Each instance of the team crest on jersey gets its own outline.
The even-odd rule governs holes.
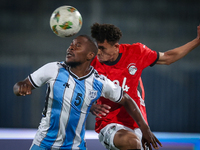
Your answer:
[[[89,91],[89,96],[88,94],[89,98],[90,99],[95,99],[97,96],[97,91],[96,90],[93,90]]]
[[[134,63],[132,63],[127,66],[129,67],[127,67],[130,74],[133,75],[136,73],[137,69],[137,68]]]

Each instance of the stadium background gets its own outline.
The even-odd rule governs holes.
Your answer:
[[[45,86],[39,89],[34,90],[32,96],[20,97],[16,97],[13,93],[12,87],[17,81],[22,80],[30,73],[48,62],[55,61],[61,61],[65,59],[66,50],[72,40],[75,36],[68,38],[59,38],[50,30],[49,23],[49,19],[52,12],[58,7],[64,5],[71,5],[77,8],[83,16],[83,26],[79,34],[86,34],[90,35],[90,27],[94,22],[115,24],[122,30],[123,36],[120,43],[133,43],[140,42],[152,49],[158,51],[165,51],[182,45],[190,41],[196,37],[196,28],[200,21],[200,0],[194,0],[124,0],[123,1],[111,0],[107,1],[103,0],[50,0],[52,1],[44,0],[2,0],[0,7],[1,18],[0,21],[0,119],[0,128],[37,128],[41,118],[41,113],[44,106],[45,92]],[[169,66],[159,66],[149,67],[144,70],[142,76],[146,94],[146,104],[149,123],[152,131],[161,132],[175,132],[200,133],[200,91],[200,71],[199,67],[200,59],[200,47],[199,47],[182,59]],[[89,115],[86,126],[86,129],[90,130],[94,129],[94,116]]]

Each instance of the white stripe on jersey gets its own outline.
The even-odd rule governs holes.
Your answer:
[[[69,78],[67,82],[70,86],[70,88],[66,88],[65,91],[63,104],[60,117],[59,122],[60,120],[58,135],[56,141],[53,145],[54,146],[59,147],[57,146],[62,146],[64,141],[62,140],[65,139],[66,134],[67,133],[62,131],[65,131],[67,123],[68,123],[69,119],[69,115],[70,115],[69,113],[71,109],[71,103],[70,105],[71,101],[71,98],[73,94],[75,86],[75,82],[74,82],[72,77],[70,75]],[[66,100],[70,100],[70,101],[66,101]]]
[[[88,94],[89,96],[89,91],[93,90],[93,78],[89,77],[90,78],[85,79],[85,87],[86,91],[85,92],[85,96],[84,98],[85,100],[82,106],[81,111],[87,110],[86,111],[87,113],[88,109],[88,108],[91,104],[90,98],[89,100],[87,97]],[[82,113],[80,117],[80,119],[78,125],[76,129],[76,135],[74,139],[74,142],[79,140],[80,138],[80,136],[78,135],[80,135],[82,130],[79,129],[82,129],[82,126],[85,125],[85,118],[87,117],[85,113]],[[78,148],[77,147],[80,143],[80,142],[78,143],[74,143],[72,149]],[[85,133],[84,135],[84,140],[85,138]]]
[[[90,108],[93,102],[97,100],[100,96],[104,96],[114,101],[121,100],[121,93],[122,89],[114,85],[114,83],[107,79],[103,76],[99,76],[92,68],[90,73],[84,77],[80,78],[70,72],[67,67],[64,67],[61,63],[53,62],[45,65],[30,75],[31,83],[37,85],[39,88],[43,83],[48,83],[50,87],[50,91],[48,97],[48,102],[46,116],[42,118],[40,126],[34,139],[34,143],[37,145],[54,149],[58,149],[61,147],[67,149],[85,149],[85,124],[86,118],[89,113]]]

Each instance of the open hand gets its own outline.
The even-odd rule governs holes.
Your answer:
[[[101,118],[101,116],[106,116],[109,112],[109,110],[111,107],[105,104],[99,105],[101,104],[93,104],[90,110],[90,112],[94,115],[99,118]]]
[[[154,149],[159,149],[158,144],[162,147],[162,144],[161,143],[151,131],[149,128],[144,130],[143,130],[142,145],[144,149],[145,150],[146,150],[147,146],[149,149],[150,150],[152,150],[152,145]]]

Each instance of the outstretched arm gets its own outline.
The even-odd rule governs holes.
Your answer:
[[[32,91],[34,88],[30,82],[28,78],[25,79],[25,80],[18,82],[14,85],[13,90],[14,94],[18,96],[22,96],[29,95],[33,92]]]
[[[143,134],[142,143],[143,143],[143,147],[145,147],[145,145],[149,146],[150,150],[152,149],[151,146],[152,145],[155,149],[159,149],[158,148],[157,142],[161,147],[163,145],[160,142],[151,131],[149,127],[146,123],[137,105],[133,99],[127,94],[124,91],[123,96],[122,100],[118,103],[122,105],[123,105],[129,114],[137,123]]]
[[[184,45],[177,48],[175,48],[171,50],[169,50],[165,52],[159,52],[159,61],[158,59],[157,64],[160,64],[169,65],[174,62],[184,57],[185,56],[194,49],[200,45],[200,25],[198,26],[197,27],[197,37],[193,40],[189,42]]]

